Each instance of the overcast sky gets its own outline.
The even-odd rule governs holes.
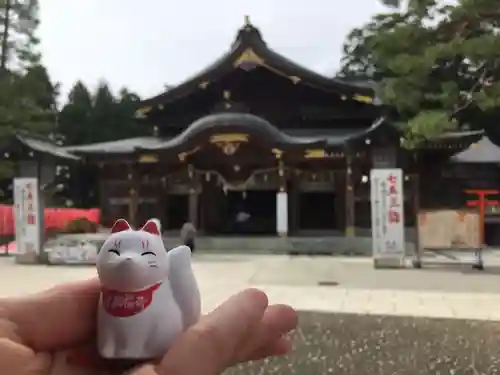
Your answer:
[[[62,83],[64,92],[79,78],[93,88],[99,80],[106,79],[115,91],[124,86],[144,96],[154,95],[163,89],[164,84],[176,84],[205,67],[228,49],[238,29],[243,23],[244,15],[249,15],[252,23],[260,29],[264,38],[273,49],[311,69],[331,75],[338,69],[342,43],[346,34],[353,28],[369,20],[370,16],[383,10],[379,0],[257,0],[247,1],[221,0],[183,0],[179,1],[159,0],[41,0],[41,25],[39,34],[41,38],[43,59],[53,79]]]

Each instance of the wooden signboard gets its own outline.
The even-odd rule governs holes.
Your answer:
[[[480,217],[478,212],[473,210],[431,210],[418,212],[418,241],[420,250],[444,250],[448,249],[453,250],[468,250],[481,248],[480,233],[479,227],[480,225]]]

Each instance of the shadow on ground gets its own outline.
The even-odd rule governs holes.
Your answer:
[[[224,375],[269,375],[273,374],[286,375],[324,375],[328,374],[341,375],[433,375],[437,374],[470,375],[489,375],[500,374],[500,325],[494,322],[446,319],[441,319],[317,313],[301,312],[300,317],[300,328],[293,334],[294,352],[287,357],[251,363],[228,370]]]
[[[457,273],[465,275],[479,275],[483,274],[490,275],[500,275],[500,266],[494,265],[485,264],[484,270],[479,270],[475,269],[469,264],[463,265],[445,264],[446,265],[438,264],[434,265],[427,265],[423,267],[422,272],[440,272]]]

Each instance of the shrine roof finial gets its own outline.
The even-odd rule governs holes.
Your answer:
[[[251,26],[251,23],[249,15],[244,15],[244,25],[245,27],[250,26]]]

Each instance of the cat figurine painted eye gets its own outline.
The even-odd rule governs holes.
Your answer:
[[[126,220],[118,219],[114,225],[108,238],[100,249],[97,259],[97,270],[101,285],[101,293],[98,309],[97,343],[99,354],[105,359],[116,359],[145,360],[163,356],[169,348],[176,337],[189,327],[198,321],[201,313],[201,299],[197,283],[191,267],[191,252],[188,246],[179,246],[167,252],[163,244],[159,220],[151,219],[139,230],[132,229]]]

